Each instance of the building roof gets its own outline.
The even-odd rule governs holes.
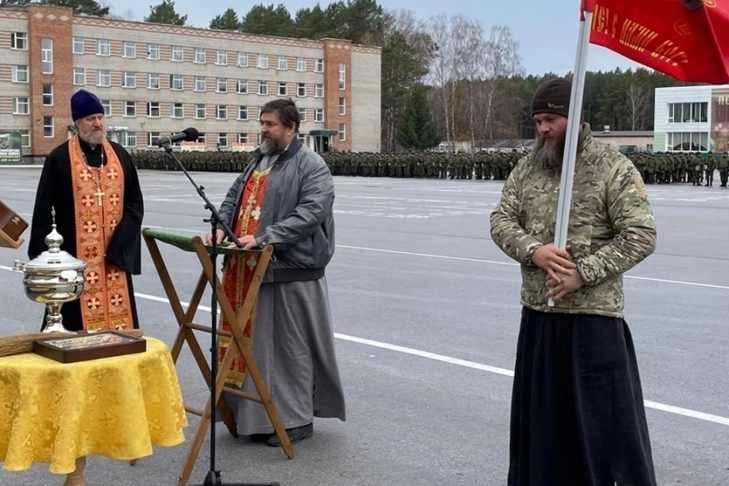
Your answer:
[[[611,130],[609,131],[593,131],[592,134],[595,137],[600,138],[604,137],[627,138],[631,137],[640,138],[644,138],[648,137],[652,138],[654,135],[654,131],[615,131]]]

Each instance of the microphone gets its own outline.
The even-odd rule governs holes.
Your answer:
[[[196,141],[199,137],[199,133],[196,129],[191,127],[192,128],[187,128],[181,132],[170,136],[161,137],[153,144],[160,147],[182,141]]]

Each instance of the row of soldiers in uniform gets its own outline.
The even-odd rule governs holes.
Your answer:
[[[453,153],[435,152],[370,153],[332,152],[322,154],[333,175],[373,177],[428,178],[470,180],[505,180],[524,152],[515,150],[498,152]],[[650,184],[683,183],[691,182],[695,185],[713,185],[714,172],[718,169],[722,187],[726,187],[729,176],[729,158],[726,154],[704,153],[633,153],[629,155],[646,182]],[[202,171],[241,172],[248,163],[249,154],[244,152],[181,152],[177,155],[188,170]],[[176,165],[168,159],[162,151],[140,151],[135,154],[135,160],[140,169],[165,170],[177,170]]]
[[[629,155],[636,167],[640,172],[645,182],[651,184],[690,183],[695,186],[704,186],[709,187],[713,186],[714,175],[718,170],[721,186],[726,188],[729,177],[729,154],[711,153],[634,153]]]

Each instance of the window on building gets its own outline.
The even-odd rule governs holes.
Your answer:
[[[72,44],[72,53],[75,54],[81,55],[85,53],[85,51],[84,38],[80,37],[73,37]]]
[[[323,84],[319,83],[318,82],[315,86],[315,96],[318,97],[324,97],[324,89]]]
[[[218,49],[216,52],[216,64],[219,65],[227,65],[227,54],[226,50],[222,49]]]
[[[248,134],[246,133],[238,133],[237,140],[239,145],[240,144],[247,144],[248,142]]]
[[[31,146],[30,131],[27,129],[21,129],[23,130],[19,130],[21,137],[21,146],[25,148],[27,148]]]
[[[203,64],[207,63],[206,62],[206,52],[204,48],[196,48],[195,51],[194,59],[194,63]]]
[[[136,102],[134,101],[126,101],[125,104],[125,110],[124,115],[130,117],[135,117],[136,115]]]
[[[107,116],[111,116],[111,103],[109,99],[100,99],[103,109],[104,115]]]
[[[306,116],[307,112],[306,108],[298,108],[299,116],[299,121],[302,122],[306,121]]]
[[[184,112],[183,103],[178,102],[173,104],[172,114],[172,118],[183,118],[184,116]]]
[[[15,103],[14,114],[25,115],[30,114],[29,107],[30,109],[29,99],[28,97],[15,97]]]
[[[73,84],[77,86],[85,86],[86,82],[85,68],[73,67]]]
[[[27,50],[28,46],[28,36],[27,32],[11,32],[11,48],[21,50]]]
[[[297,95],[298,97],[302,97],[306,96],[306,84],[304,83],[298,83],[297,88]]]
[[[297,65],[296,69],[298,72],[302,72],[306,71],[306,61],[305,59],[300,57],[301,58],[297,58]]]
[[[257,67],[263,69],[267,69],[268,67],[268,56],[259,54],[257,60]]]
[[[158,73],[148,73],[148,86],[146,86],[150,89],[160,89],[160,74]]]
[[[268,85],[267,81],[259,81],[258,90],[258,94],[261,95],[268,95]]]
[[[338,114],[341,115],[346,115],[346,98],[344,97],[339,97],[338,110]]]
[[[41,41],[41,65],[43,74],[53,74],[53,40],[48,38],[43,38]]]
[[[247,53],[239,52],[238,55],[238,60],[237,62],[239,67],[248,67],[249,62],[248,55]]]
[[[708,120],[708,102],[693,102],[691,103],[670,103],[668,107],[668,118],[669,123],[706,123]]]
[[[198,92],[202,92],[206,91],[206,78],[202,77],[195,77],[194,84],[194,90]]]
[[[43,136],[47,138],[54,138],[54,124],[53,117],[47,115],[43,117]]]
[[[159,44],[155,44],[149,43],[151,44],[147,44],[147,59],[152,60],[159,60],[160,58],[160,48]]]
[[[238,116],[238,120],[248,120],[248,111],[247,106],[243,105],[240,105],[239,108]]]
[[[183,47],[179,46],[172,46],[171,51],[170,60],[173,62],[183,62],[184,58],[184,52]]]
[[[101,69],[97,71],[97,86],[102,87],[111,87],[111,71],[109,70]]]
[[[216,108],[216,118],[219,120],[226,120],[227,118],[227,106],[225,105],[217,105]]]
[[[324,72],[324,60],[322,59],[317,59],[316,63],[315,64],[315,72],[322,73]]]
[[[285,82],[278,82],[278,95],[281,96],[286,96],[287,94],[287,83]]]
[[[96,54],[99,56],[111,56],[111,41],[107,39],[97,39],[97,50]]]
[[[136,147],[137,143],[137,137],[135,132],[123,131],[120,134],[120,142],[122,146],[127,147]]]
[[[27,83],[29,79],[28,76],[28,65],[13,65],[11,68],[11,78],[13,82],[20,83]]]
[[[183,76],[180,74],[172,74],[169,76],[170,80],[170,88],[173,90],[183,90]]]
[[[195,118],[198,119],[205,119],[206,117],[206,105],[204,104],[196,104],[196,111]]]
[[[346,88],[346,64],[339,64],[338,78],[339,90],[345,90]]]
[[[672,152],[707,152],[709,149],[709,141],[708,132],[670,132],[667,134],[668,138],[668,150]]]
[[[204,133],[199,133],[198,140],[197,138],[197,143],[204,144],[202,145],[206,144],[206,134]]]
[[[343,142],[346,141],[346,124],[342,123],[339,124],[338,137],[339,141]]]
[[[217,78],[216,89],[217,93],[226,93],[227,91],[227,80],[224,78]]]
[[[280,56],[278,58],[278,70],[287,70],[288,68],[288,60],[286,57]]]
[[[159,102],[148,102],[147,105],[147,117],[153,118],[155,117],[159,117],[160,115],[160,106]]]
[[[227,147],[228,145],[228,140],[227,133],[219,133],[218,136],[217,145],[220,147]]]
[[[238,94],[247,94],[248,92],[248,85],[247,80],[237,80],[236,85],[236,90]]]
[[[51,83],[43,83],[42,88],[42,104],[45,106],[53,106],[54,103],[53,86]]]
[[[125,41],[123,44],[123,57],[128,58],[136,58],[136,43],[134,42]]]
[[[126,70],[123,74],[122,85],[122,87],[127,88],[135,88],[136,86],[136,73],[132,72],[127,72]]]
[[[154,132],[148,132],[148,146],[152,146],[156,145],[160,138],[160,132],[156,131]]]
[[[316,109],[315,110],[315,116],[314,121],[319,122],[323,122],[324,120],[324,111],[322,108],[318,108]]]

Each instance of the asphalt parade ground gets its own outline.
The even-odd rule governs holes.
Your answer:
[[[490,241],[488,215],[500,197],[501,182],[337,177],[335,205],[337,252],[327,271],[336,335],[336,349],[347,402],[348,421],[316,420],[314,437],[296,445],[297,458],[288,461],[280,450],[230,437],[223,426],[218,426],[218,464],[227,482],[275,480],[285,485],[505,485],[508,462],[510,394],[519,318],[520,269]],[[633,334],[641,375],[659,485],[729,486],[729,189],[714,187],[649,185],[649,194],[659,226],[657,253],[626,274],[626,318]],[[206,232],[203,205],[181,173],[140,171],[146,209],[144,225],[189,236]],[[134,465],[91,456],[87,468],[88,485],[175,485],[198,419],[191,417],[185,445],[159,450]],[[10,271],[15,258],[27,259],[24,251],[0,249],[0,304],[3,335],[37,331],[44,309],[24,296],[20,274]],[[171,344],[177,326],[147,251],[143,247],[143,274],[135,278],[137,305],[145,333]],[[30,220],[39,169],[1,168],[0,199]],[[200,271],[194,255],[161,245],[182,299],[188,299]],[[187,350],[177,368],[186,403],[202,406],[208,391]],[[37,464],[27,472],[13,473],[0,469],[0,485],[61,485],[64,478],[49,474],[47,465]],[[231,173],[194,173],[215,203],[219,203],[236,175]],[[192,483],[201,483],[208,468],[206,444],[195,468]],[[209,307],[205,307],[196,320],[207,323]]]

